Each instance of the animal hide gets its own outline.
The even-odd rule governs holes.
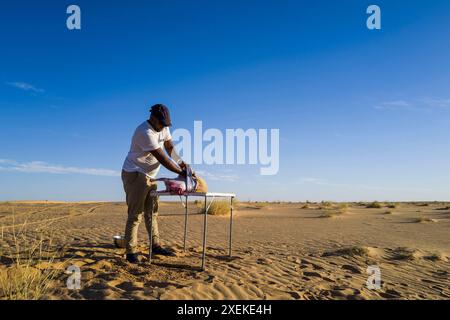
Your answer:
[[[208,192],[208,187],[204,179],[195,174],[189,166],[187,166],[186,173],[186,177],[179,175],[178,177],[170,179],[171,178],[160,178],[153,181],[161,181],[165,183],[166,190],[162,192],[168,192],[175,195],[182,195],[186,193],[186,192],[191,193],[195,192],[204,193]]]

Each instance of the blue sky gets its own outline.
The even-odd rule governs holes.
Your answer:
[[[205,172],[211,191],[234,192],[243,200],[450,200],[450,2],[446,0],[420,1],[259,1],[253,0],[197,1],[23,1],[3,3],[0,12],[0,200],[39,199],[70,200],[122,200],[124,195],[118,174],[129,147],[134,128],[147,118],[149,105],[161,102],[171,107],[174,128],[193,129],[194,120],[202,120],[205,128],[280,128],[280,170],[276,176],[260,176],[258,165],[197,166],[193,168]],[[71,4],[80,5],[82,12],[82,30],[70,31],[66,28],[66,7]],[[366,8],[371,4],[379,4],[382,14],[382,30],[369,31],[366,27]]]

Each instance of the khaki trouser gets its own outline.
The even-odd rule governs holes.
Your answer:
[[[122,179],[126,196],[126,201],[128,208],[128,215],[125,232],[126,253],[136,253],[137,240],[138,234],[138,228],[143,216],[144,216],[145,225],[148,233],[150,234],[150,225],[152,226],[153,246],[159,245],[159,235],[157,219],[158,211],[158,197],[150,196],[150,191],[156,191],[157,187],[156,183],[152,183],[145,174],[137,172],[130,172],[122,171]],[[151,216],[153,216],[153,221],[150,223]]]

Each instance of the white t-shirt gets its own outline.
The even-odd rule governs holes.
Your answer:
[[[151,125],[146,121],[137,127],[132,138],[130,150],[124,162],[122,169],[127,172],[140,172],[145,174],[151,178],[155,178],[160,168],[160,162],[149,152],[164,147],[164,142],[172,139],[169,128],[166,127],[160,132],[155,131]]]

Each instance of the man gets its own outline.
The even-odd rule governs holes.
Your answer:
[[[158,104],[153,106],[150,110],[151,114],[149,119],[138,126],[133,135],[130,150],[124,162],[122,170],[122,179],[126,195],[126,201],[128,208],[128,215],[125,232],[126,254],[126,259],[131,263],[138,263],[139,261],[136,249],[137,244],[138,228],[143,214],[147,231],[150,235],[150,228],[152,228],[153,242],[152,252],[156,255],[161,255],[174,256],[173,252],[162,247],[160,243],[157,220],[158,208],[158,197],[150,196],[150,191],[156,191],[157,187],[156,183],[152,181],[156,176],[159,171],[161,164],[169,170],[177,174],[185,174],[185,164],[177,154],[174,148],[169,128],[172,125],[168,108],[164,105]],[[172,159],[169,158],[163,150],[163,147],[167,153]]]

